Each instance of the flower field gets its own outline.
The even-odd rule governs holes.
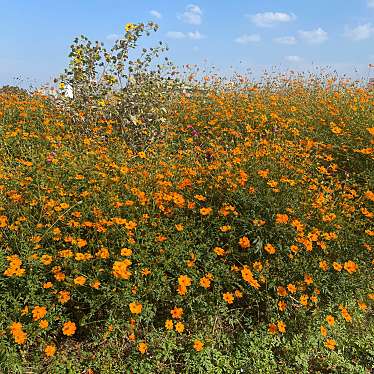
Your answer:
[[[369,373],[374,366],[373,187],[374,112],[373,93],[355,83],[334,78],[296,75],[268,78],[255,85],[242,76],[219,86],[216,77],[207,77],[188,94],[177,91],[165,105],[165,114],[156,135],[139,121],[141,133],[157,139],[135,146],[104,112],[109,103],[100,104],[104,116],[84,132],[66,111],[57,110],[54,101],[41,95],[1,93],[0,104],[0,373]]]

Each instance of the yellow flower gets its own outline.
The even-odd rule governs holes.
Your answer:
[[[173,328],[173,321],[169,319],[167,320],[166,320],[165,324],[165,328],[168,330],[172,330]]]
[[[279,332],[284,333],[286,330],[286,326],[284,322],[280,321],[279,322],[278,320],[277,325]]]
[[[183,333],[183,332],[185,328],[184,324],[181,322],[177,322],[175,326],[175,330],[179,333]]]
[[[136,28],[136,25],[135,25],[131,23],[127,23],[125,27],[125,31],[127,32],[131,31],[131,30]]]
[[[142,304],[137,302],[133,302],[129,304],[129,306],[131,313],[136,314],[140,314],[142,310]]]

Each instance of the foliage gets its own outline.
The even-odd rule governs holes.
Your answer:
[[[157,31],[158,25],[151,22],[147,24],[130,24],[126,26],[126,33],[114,43],[109,51],[105,48],[103,43],[97,41],[93,43],[86,37],[82,35],[71,44],[70,62],[69,66],[57,81],[62,94],[58,101],[60,109],[69,119],[84,132],[91,131],[94,123],[112,127],[114,131],[120,134],[134,148],[143,147],[145,143],[157,142],[162,136],[162,125],[164,121],[170,96],[177,84],[177,80],[171,78],[175,73],[175,69],[166,56],[164,65],[155,63],[157,59],[166,49],[161,41],[157,47],[143,48],[139,51],[139,39],[144,35],[149,36],[152,31]]]

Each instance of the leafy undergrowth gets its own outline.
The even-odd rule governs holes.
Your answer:
[[[5,373],[316,373],[367,373],[374,366],[373,281],[373,133],[373,94],[351,83],[312,77],[280,77],[261,85],[254,85],[242,78],[220,89],[206,77],[203,89],[184,94],[179,91],[169,106],[156,141],[135,149],[115,128],[115,123],[105,118],[84,132],[56,110],[53,102],[42,96],[0,94],[0,369]]]

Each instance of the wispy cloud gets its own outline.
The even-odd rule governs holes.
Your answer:
[[[159,11],[155,10],[151,10],[150,12],[150,16],[151,15],[156,18],[159,19],[163,18],[162,17],[162,15]]]
[[[285,59],[289,62],[294,63],[298,63],[302,61],[303,60],[300,56],[294,55],[289,55],[291,56],[286,56]]]
[[[185,32],[175,31],[170,31],[165,35],[169,38],[174,39],[183,39],[188,38],[194,40],[199,40],[205,38],[205,35],[202,34],[198,31],[183,33]]]
[[[365,23],[367,24],[358,25],[357,27],[353,28],[346,28],[345,32],[345,36],[354,41],[360,41],[369,39],[374,36],[374,26],[370,23]]]
[[[295,15],[291,13],[273,12],[266,12],[262,13],[258,13],[253,15],[247,15],[247,16],[251,21],[253,23],[257,26],[260,27],[271,27],[277,24],[290,22],[296,19]]]
[[[312,30],[307,31],[301,30],[298,33],[301,39],[302,39],[309,44],[321,44],[328,40],[328,33],[321,28],[319,26],[319,28]]]
[[[277,37],[273,39],[274,42],[279,44],[290,45],[295,45],[297,42],[296,38],[293,36],[285,36],[281,37]]]
[[[190,5],[187,5],[183,14],[178,15],[178,18],[182,20],[183,22],[194,25],[200,25],[202,22],[202,17],[203,13],[201,9],[198,5],[192,4],[188,4]]]
[[[187,35],[189,38],[196,40],[199,40],[204,38],[206,37],[199,32],[200,31],[196,31],[194,32],[188,32]]]
[[[256,34],[250,34],[252,35],[244,34],[238,37],[234,40],[236,43],[244,45],[252,43],[257,43],[261,41],[261,39],[260,35]]]
[[[186,34],[182,32],[178,31],[171,31],[167,32],[166,36],[169,38],[176,39],[182,39],[186,37]]]
[[[106,39],[112,41],[114,41],[120,38],[120,35],[116,34],[112,33],[114,34],[110,34],[106,36]]]

